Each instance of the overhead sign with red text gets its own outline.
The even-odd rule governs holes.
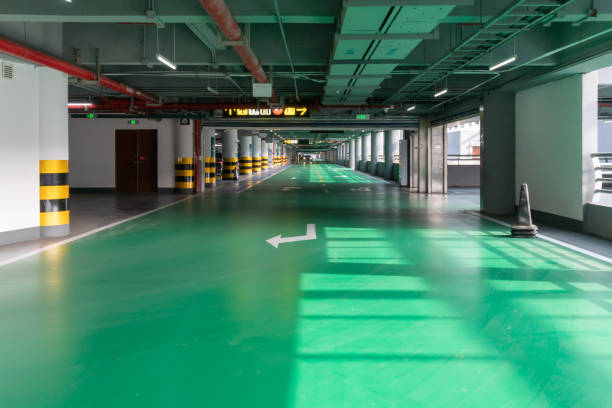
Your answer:
[[[282,118],[307,117],[310,116],[310,109],[306,107],[286,107],[282,108],[243,108],[245,109],[237,108],[229,108],[223,109],[223,117],[254,118],[260,117],[269,118],[273,117]]]

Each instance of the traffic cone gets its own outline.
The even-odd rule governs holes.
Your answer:
[[[521,187],[517,220],[516,224],[512,226],[511,233],[513,237],[518,237],[531,238],[536,237],[538,229],[537,226],[532,224],[528,187],[526,183],[523,183]]]

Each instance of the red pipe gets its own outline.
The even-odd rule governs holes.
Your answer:
[[[252,104],[221,104],[217,103],[201,104],[176,104],[148,105],[136,100],[132,106],[129,100],[114,99],[105,104],[96,104],[87,106],[87,111],[106,111],[120,113],[134,113],[129,111],[130,105],[139,110],[150,111],[201,111],[221,109],[252,108],[267,108],[267,106]],[[375,105],[366,106],[360,105],[331,105],[312,104],[308,105],[299,105],[314,109],[328,108],[333,109],[357,109],[361,108],[380,109],[386,108],[389,106]],[[69,108],[72,111],[77,111],[84,110],[86,106],[80,106],[76,105]]]
[[[230,41],[244,41],[241,30],[226,4],[224,0],[200,0],[200,2],[217,25],[226,38]],[[268,79],[262,67],[260,62],[248,45],[234,45],[234,49],[241,58],[248,69],[259,83],[267,83]]]
[[[0,51],[7,54],[41,65],[60,71],[72,76],[88,81],[95,81],[98,79],[95,73],[57,58],[40,52],[0,37]],[[118,82],[100,75],[99,81],[101,86],[111,89],[147,102],[157,103],[158,99],[153,96],[134,89],[127,85]]]

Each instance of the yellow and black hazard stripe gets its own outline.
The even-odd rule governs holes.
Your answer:
[[[273,167],[277,167],[279,164],[279,160],[278,156],[273,156],[273,162],[272,160]]]
[[[252,157],[247,156],[243,156],[239,158],[239,173],[242,174],[251,174],[252,172]]]
[[[261,170],[267,170],[268,168],[268,157],[266,156],[262,156],[261,159]]]
[[[194,162],[193,158],[175,158],[175,191],[182,193],[193,193],[194,189],[195,177],[195,170]]]
[[[287,156],[283,156],[282,159],[282,164],[285,165],[287,164]]]
[[[253,157],[252,166],[252,170],[255,174],[256,173],[261,171],[261,157]]]
[[[237,173],[236,175],[238,164],[238,158],[223,158],[223,172],[222,176],[223,180],[237,180]]]
[[[216,183],[216,163],[214,157],[206,157],[205,160],[204,174],[204,178],[205,186],[214,186]]]
[[[40,194],[40,224],[42,236],[52,236],[67,235],[69,232],[70,217],[69,212],[69,184],[68,179],[69,171],[68,160],[39,160],[40,184],[39,190]]]

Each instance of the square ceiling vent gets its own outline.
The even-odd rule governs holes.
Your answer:
[[[14,69],[13,66],[7,63],[2,63],[1,68],[1,75],[2,79],[5,79],[12,80],[13,78]]]

